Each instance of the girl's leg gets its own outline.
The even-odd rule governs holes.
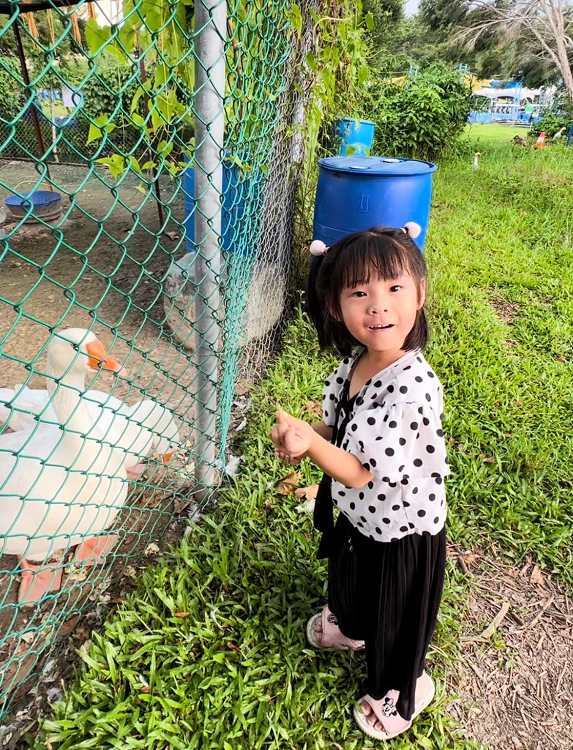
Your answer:
[[[376,544],[379,550],[370,545],[363,556],[372,574],[361,577],[368,585],[366,589],[361,585],[361,603],[367,606],[369,589],[370,593],[369,613],[363,619],[368,620],[369,627],[365,637],[368,672],[367,692],[373,699],[381,699],[391,690],[399,691],[395,704],[398,712],[406,721],[411,718],[415,710],[416,685],[423,672],[427,650],[434,631],[443,588],[446,554],[446,541],[445,530],[436,535],[412,535],[388,544]],[[361,559],[360,571],[366,570]],[[367,704],[364,708],[366,713],[371,713]]]

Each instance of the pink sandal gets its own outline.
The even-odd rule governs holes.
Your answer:
[[[425,671],[417,681],[415,710],[409,722],[400,716],[396,708],[399,692],[391,689],[382,699],[374,699],[368,695],[363,696],[354,706],[354,717],[360,729],[371,738],[378,740],[388,740],[400,735],[411,727],[414,719],[432,702],[435,694],[435,686],[430,676]],[[377,720],[382,725],[384,729],[376,729],[370,722],[361,705],[364,702],[368,703]]]
[[[365,646],[364,641],[351,639],[347,637],[343,634],[338,626],[336,616],[329,610],[328,606],[324,606],[321,612],[314,615],[307,621],[306,632],[307,639],[311,646],[318,649],[325,649],[348,650],[357,651],[364,650]],[[319,640],[316,636],[315,627],[319,620],[321,620],[322,632],[322,636]]]

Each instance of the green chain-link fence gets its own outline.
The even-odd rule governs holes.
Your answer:
[[[153,554],[158,540],[175,541],[183,525],[178,520],[185,509],[199,507],[224,473],[235,396],[263,365],[285,310],[296,168],[302,158],[299,127],[304,106],[299,62],[310,40],[300,30],[314,3],[295,5],[285,0],[167,0],[124,0],[119,22],[105,24],[105,3],[3,2],[0,35],[0,198],[5,202],[0,272],[0,714],[29,690],[53,643],[70,631],[125,568]]]

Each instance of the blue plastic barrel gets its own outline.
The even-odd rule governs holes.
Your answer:
[[[431,162],[383,157],[330,157],[319,160],[320,167],[315,206],[313,238],[321,240],[328,246],[349,234],[376,226],[400,227],[409,221],[416,221],[423,231],[416,241],[420,249],[424,248],[429,218],[432,189],[432,174],[438,167]]]
[[[222,241],[223,250],[229,252],[236,252],[247,255],[255,250],[250,244],[251,235],[244,227],[246,209],[252,210],[253,203],[259,200],[261,189],[261,174],[253,171],[247,175],[241,173],[236,166],[223,163],[223,200],[221,221]],[[184,206],[185,215],[184,222],[187,252],[197,252],[198,248],[195,242],[195,212],[196,208],[195,177],[194,168],[190,167],[183,172]]]
[[[375,128],[375,123],[365,120],[357,120],[349,118],[344,118],[337,121],[336,130],[336,135],[340,140],[339,155],[344,156],[367,156],[370,154],[374,138]]]

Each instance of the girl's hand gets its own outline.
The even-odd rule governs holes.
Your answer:
[[[290,415],[280,409],[276,416],[277,421],[272,430],[271,434],[271,438],[276,447],[277,455],[282,459],[292,463],[297,463],[309,449],[316,434],[311,425]]]

